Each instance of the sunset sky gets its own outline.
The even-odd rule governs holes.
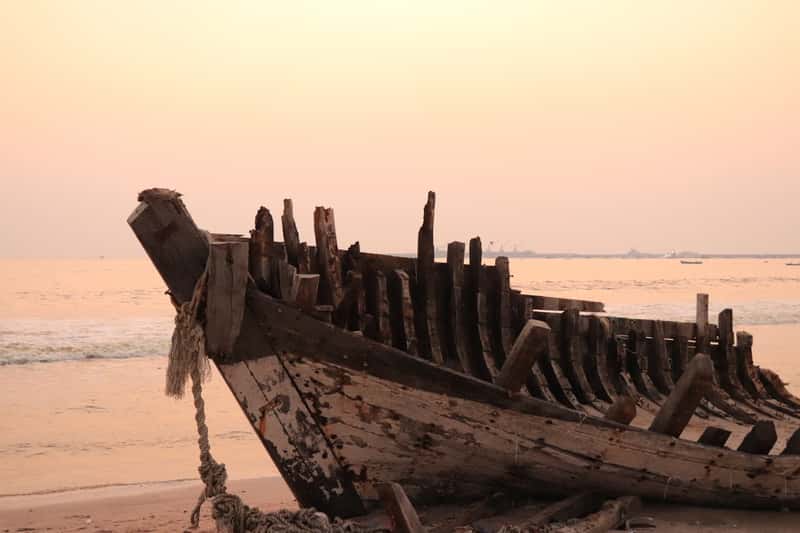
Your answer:
[[[315,205],[334,206],[341,247],[359,239],[364,250],[413,251],[427,190],[437,191],[436,241],[440,244],[473,236],[539,251],[699,250],[709,252],[800,252],[800,1],[760,1],[427,1],[213,2],[0,0],[0,257],[143,255],[125,222],[140,189],[157,186],[179,189],[198,224],[219,232],[247,232],[261,203],[279,216],[282,198],[293,197],[302,239],[313,241],[312,212]]]

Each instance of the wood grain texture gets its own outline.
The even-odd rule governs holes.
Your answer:
[[[205,333],[206,339],[206,353],[223,357],[233,353],[234,346],[240,332],[245,309],[245,295],[248,279],[249,244],[245,242],[211,243],[207,272],[206,315]]]

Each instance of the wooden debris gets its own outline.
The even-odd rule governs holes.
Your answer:
[[[336,310],[343,298],[343,275],[336,234],[333,208],[317,207],[314,212],[314,226],[316,242],[317,261],[320,277],[320,301],[324,304],[332,305]]]
[[[434,267],[435,263],[434,228],[435,193],[430,190],[423,214],[423,222],[418,233],[418,242],[416,272],[416,297],[414,301],[415,323],[420,353],[438,364],[443,364],[444,362],[437,325],[438,321],[436,277]]]
[[[738,451],[754,454],[768,454],[777,440],[777,435],[774,422],[765,420],[761,420],[756,423],[745,437],[738,448]]]
[[[536,320],[529,320],[515,341],[495,381],[500,386],[513,393],[518,392],[525,383],[530,374],[530,370],[538,358],[547,357],[548,343],[548,338],[550,334],[550,327],[543,322]]]
[[[283,204],[283,212],[281,216],[282,227],[284,243],[286,248],[287,257],[290,264],[300,269],[300,244],[299,235],[294,217],[293,204],[291,199],[284,199]]]
[[[389,279],[390,314],[393,346],[413,355],[417,355],[417,340],[415,330],[414,312],[412,303],[409,276],[405,271],[397,269],[392,272]]]
[[[615,528],[624,523],[627,518],[633,513],[637,512],[641,507],[641,502],[639,498],[634,496],[626,496],[605,502],[599,511],[591,514],[575,524],[569,525],[556,529],[554,533],[604,533]]]
[[[673,390],[661,407],[650,426],[651,431],[678,437],[688,423],[701,400],[711,388],[713,383],[713,365],[711,359],[706,354],[697,354],[689,364],[686,371],[681,377]]]
[[[625,425],[629,425],[633,421],[636,416],[637,411],[636,406],[636,401],[629,396],[619,395],[606,412],[604,417],[605,419]]]
[[[698,440],[698,443],[710,446],[722,448],[725,444],[730,436],[732,432],[721,428],[713,426],[707,426]]]
[[[209,258],[206,305],[206,353],[223,357],[232,353],[236,340],[239,335],[244,314],[245,295],[248,278],[248,254],[249,246],[247,242],[211,243]]]
[[[514,508],[501,515],[477,521],[473,524],[473,529],[477,531],[496,532],[504,526],[511,526],[520,531],[536,531],[540,528],[554,522],[563,522],[577,517],[581,517],[597,511],[605,500],[604,496],[591,492],[582,492],[561,500],[556,501],[543,507],[539,504],[526,505]]]
[[[426,531],[422,525],[416,511],[400,485],[396,483],[386,483],[375,486],[380,497],[384,507],[391,519],[392,527],[392,531],[396,533],[423,533]]]

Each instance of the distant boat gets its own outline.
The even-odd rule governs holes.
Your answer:
[[[787,265],[785,266],[800,266],[800,262],[789,262],[785,264]]]
[[[690,265],[703,264],[703,261],[701,260],[681,260],[680,263]]]

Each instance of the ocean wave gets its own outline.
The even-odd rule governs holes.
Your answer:
[[[97,319],[6,319],[0,320],[0,366],[14,364],[41,363],[87,359],[122,359],[167,354],[173,325],[173,320],[161,318]]]

